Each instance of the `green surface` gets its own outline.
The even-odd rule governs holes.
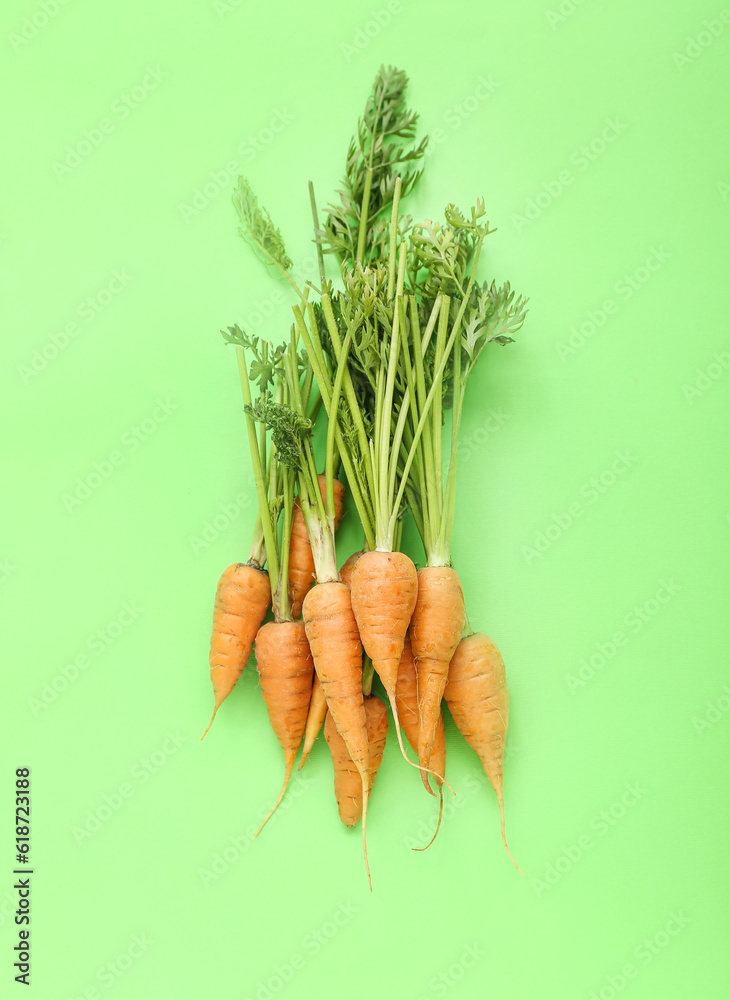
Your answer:
[[[730,11],[714,4],[586,3],[391,3],[390,17],[332,2],[303,5],[198,2],[116,5],[22,1],[0,14],[3,158],[0,221],[4,315],[0,391],[4,468],[0,606],[3,622],[1,992],[14,991],[13,769],[32,768],[32,996],[44,998],[194,998],[346,997],[674,998],[727,994],[730,672],[726,650],[730,532],[727,443],[730,337],[727,315],[730,150],[726,105]],[[435,807],[390,740],[367,824],[375,893],[367,891],[358,834],[343,829],[336,815],[328,750],[321,740],[281,811],[254,844],[249,832],[278,789],[282,767],[251,664],[203,745],[198,740],[211,706],[207,661],[212,598],[219,572],[247,553],[255,506],[234,360],[217,331],[235,321],[278,338],[289,328],[291,299],[239,239],[229,193],[242,170],[282,228],[296,266],[313,275],[306,180],[326,199],[337,184],[355,118],[382,61],[404,67],[434,153],[409,210],[421,218],[484,194],[492,224],[485,271],[530,296],[531,311],[518,343],[484,356],[467,398],[453,555],[462,574],[472,622],[500,643],[513,694],[506,790],[510,846],[527,874],[516,873],[500,845],[497,807],[474,758],[448,720],[448,777],[457,791],[435,845],[423,855],[408,849],[430,837]],[[342,558],[360,545],[352,514],[340,534]]]

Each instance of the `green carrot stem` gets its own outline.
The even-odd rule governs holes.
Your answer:
[[[324,289],[326,284],[325,268],[321,237],[321,231],[319,225],[318,215],[313,184],[311,179],[308,184],[314,227],[318,266],[322,289]]]
[[[345,371],[343,384],[348,407],[356,428],[359,447],[364,460],[367,483],[370,497],[375,497],[375,487],[373,467],[366,461],[369,454],[368,441],[368,436],[365,428],[360,406],[355,392],[350,373],[349,368]],[[322,297],[323,311],[334,350],[337,363],[339,363],[339,357],[341,349],[341,342],[329,295],[325,293]],[[312,334],[316,334],[316,325]],[[312,310],[312,320],[314,315]]]
[[[264,470],[264,475],[268,480],[268,498],[275,498],[279,493],[278,487],[279,473],[279,465],[276,454],[276,449],[272,438],[268,462],[268,466]],[[275,391],[275,400],[281,403],[283,392],[283,387],[278,380]],[[264,345],[264,359],[266,359],[268,345]],[[262,387],[260,396],[265,400],[265,391]],[[260,427],[266,430],[266,426],[262,423]],[[262,450],[262,457],[266,453]],[[268,468],[268,478],[266,474]],[[265,443],[265,435],[263,439]]]
[[[454,349],[453,374],[453,381],[454,403],[452,409],[452,426],[450,460],[444,499],[444,515],[442,519],[438,543],[439,550],[447,559],[450,555],[450,546],[453,531],[459,431],[463,408],[465,383],[462,385],[461,372],[461,343],[459,340]]]
[[[399,204],[401,189],[401,178],[399,175],[396,180],[391,217],[390,234],[388,280],[387,295],[388,302],[392,299],[394,290],[396,271],[396,248],[398,229],[398,218]]]
[[[312,391],[315,397],[308,410],[308,419],[315,423],[320,410],[323,404],[322,398],[317,386],[313,384]]]
[[[303,406],[305,411],[309,410],[310,404],[310,398],[314,381],[314,374],[311,365],[309,365],[305,373],[304,382],[302,388],[302,398]]]
[[[389,496],[389,461],[397,462],[397,443],[391,448],[391,429],[393,397],[398,358],[400,351],[400,338],[399,327],[401,311],[399,305],[402,297],[406,258],[406,246],[404,242],[400,248],[397,286],[390,341],[388,367],[380,416],[380,429],[378,447],[376,458],[379,477],[377,502],[378,516],[376,531],[376,549],[388,552],[392,547],[391,510],[388,504]]]
[[[410,388],[409,386],[408,401],[404,397],[399,408],[391,449],[391,464],[388,488],[388,509],[392,509],[398,465],[403,436],[410,412]],[[404,297],[400,293],[396,299],[397,310],[400,317],[400,329],[404,332],[401,336],[401,348],[407,351],[407,343],[405,339],[405,330],[406,322]]]
[[[334,531],[335,512],[333,482],[333,464],[335,444],[335,431],[337,423],[337,417],[328,421],[325,460],[325,470],[327,486],[327,499],[326,510],[328,517],[328,522]],[[347,364],[347,359],[352,339],[352,331],[348,329],[339,358],[332,395],[332,407],[336,414],[341,395],[343,379]]]
[[[246,421],[253,469],[262,524],[271,589],[273,594],[278,586],[279,572],[277,541],[273,528],[269,507],[255,422],[247,412]],[[236,353],[244,405],[251,407],[252,403],[244,348],[236,346]]]
[[[276,603],[279,616],[278,620],[287,621],[291,620],[291,607],[289,595],[288,576],[293,509],[294,471],[286,468],[283,472],[283,492],[284,498],[281,555],[280,580],[278,590],[278,598]]]
[[[438,492],[432,438],[432,425],[429,421],[423,428],[423,438],[421,452],[423,456],[426,491],[424,505],[424,516],[430,535],[430,524],[437,525],[439,521],[440,498]],[[426,394],[423,358],[424,353],[421,338],[416,297],[410,295],[413,339],[414,367],[416,376],[416,387],[418,402],[417,411],[414,412],[414,434],[419,422],[418,415],[426,411]],[[429,335],[441,311],[443,296],[439,294],[434,304],[424,336]]]
[[[301,315],[301,324],[297,322],[297,327],[305,342],[308,354],[311,358],[316,379],[326,405],[329,410],[329,398],[331,394],[331,380],[329,376],[327,359],[322,346],[313,305],[311,302],[306,302],[306,310],[311,329],[311,336],[304,320],[303,314],[297,306],[293,307],[296,317]]]
[[[249,565],[262,569],[266,561],[266,553],[264,541],[264,536],[260,511],[257,514],[248,561]]]
[[[307,478],[309,501],[317,510],[317,515],[324,525],[326,519],[325,502],[322,498],[318,477],[316,463],[310,438],[305,438],[302,444],[302,452],[303,462],[301,468]],[[305,410],[301,390],[297,357],[296,329],[293,327],[288,351],[285,356],[285,362],[290,399],[290,404],[300,416],[305,417]]]
[[[424,442],[422,438],[416,449],[415,467],[418,486],[420,525],[419,530],[426,552],[430,547],[430,532],[428,519],[423,505],[427,500],[427,492],[424,453]],[[405,323],[402,328],[403,344],[402,356],[404,360],[408,390],[411,422],[415,428],[418,421],[418,408],[416,379],[411,361],[406,334]],[[415,296],[410,296],[409,300],[411,308],[411,325],[413,332],[414,352],[418,352],[422,364],[422,353],[419,347],[420,341],[420,324]],[[409,449],[412,443],[412,437],[406,427],[404,433],[410,436],[405,440]],[[407,451],[404,462],[407,458]]]
[[[366,171],[364,182],[364,188],[360,214],[356,260],[362,262],[364,253],[368,226],[369,208],[373,171],[372,161]],[[371,162],[372,160],[372,151],[371,153]]]
[[[437,489],[439,498],[443,497],[443,463],[442,440],[443,435],[442,428],[443,421],[442,400],[442,391],[436,394],[432,407],[432,422],[433,430],[432,437],[434,452],[434,464],[436,476]],[[440,311],[437,332],[434,365],[435,370],[439,367],[445,349],[449,315],[449,304],[445,308],[443,303]],[[440,505],[439,514],[439,520],[442,519],[443,509]]]
[[[427,407],[438,385],[440,390],[441,379],[448,359],[461,332],[461,324],[474,282],[484,237],[482,234],[477,244],[473,263],[467,288],[464,294],[448,340],[444,355],[438,371],[434,375],[433,383],[430,389],[426,402]],[[448,552],[439,551],[437,542],[437,547],[427,552],[428,565],[449,565]],[[426,413],[422,412],[414,437],[418,438],[421,432],[419,429],[425,421]],[[455,481],[452,481],[451,487],[452,491],[455,487]],[[408,471],[410,467],[411,456],[409,454]],[[457,348],[461,349],[460,339]],[[401,490],[405,487],[401,483]]]
[[[352,496],[364,531],[367,544],[370,549],[375,548],[374,531],[374,514],[369,499],[372,494],[368,492],[367,485],[363,483],[342,436],[339,420],[332,414],[330,382],[318,338],[312,339],[301,311],[297,305],[293,309],[298,329],[307,350],[308,355],[313,367],[323,403],[330,419],[336,422],[336,441]],[[309,322],[317,325],[312,311]]]
[[[440,315],[441,303],[440,305],[441,294],[439,293],[434,301],[427,325],[421,342],[422,354],[424,356],[437,321]],[[415,302],[415,296],[412,296],[413,301]]]

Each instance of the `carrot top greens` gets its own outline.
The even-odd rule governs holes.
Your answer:
[[[296,470],[304,509],[317,514],[325,530],[333,515],[332,472],[335,454],[339,457],[362,525],[366,549],[393,550],[399,538],[403,514],[409,508],[421,535],[429,565],[449,566],[454,516],[459,431],[468,379],[487,344],[507,345],[525,320],[526,300],[515,295],[510,285],[477,277],[484,240],[492,233],[481,198],[465,213],[449,202],[442,221],[415,222],[401,211],[401,202],[418,184],[427,140],[415,141],[418,115],[405,104],[407,77],[403,71],[384,66],[378,73],[349,147],[338,202],[328,205],[321,225],[313,185],[309,184],[320,284],[310,282],[303,291],[294,281],[283,237],[245,179],[240,178],[233,199],[241,221],[240,231],[265,263],[276,268],[290,283],[297,296],[289,345],[276,347],[248,337],[237,328],[224,337],[253,355],[248,379],[259,386],[260,399],[245,398],[247,416],[270,430],[280,465]],[[325,470],[328,484],[324,506],[318,494],[307,409],[314,380],[328,419]],[[272,555],[274,527],[264,514],[261,518],[270,573],[280,567]],[[326,275],[325,254],[339,261],[339,287]],[[330,575],[334,564],[329,542],[320,553]],[[444,439],[445,411],[452,410],[449,440]],[[270,483],[285,495],[275,476]]]
[[[356,262],[367,264],[388,255],[391,207],[396,191],[396,182],[400,180],[401,194],[405,195],[416,183],[422,172],[416,166],[423,157],[429,139],[424,138],[418,146],[406,146],[402,140],[413,140],[419,115],[406,107],[405,99],[407,77],[405,73],[392,67],[382,67],[376,77],[363,114],[358,121],[356,134],[349,145],[339,205],[329,205],[322,237],[329,253],[335,253],[342,262],[351,266]]]

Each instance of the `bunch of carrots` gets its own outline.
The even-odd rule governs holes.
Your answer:
[[[348,151],[343,186],[321,221],[312,185],[308,185],[320,282],[297,286],[281,233],[242,177],[234,194],[241,232],[264,262],[281,272],[293,291],[292,322],[284,341],[276,345],[233,326],[222,334],[236,353],[259,510],[248,560],[228,567],[220,578],[215,599],[210,668],[215,700],[213,718],[241,675],[254,645],[262,696],[284,755],[284,782],[268,818],[284,796],[300,746],[302,767],[322,727],[333,760],[338,814],[349,828],[360,822],[367,873],[366,819],[369,799],[385,746],[391,712],[402,757],[420,771],[425,789],[438,797],[441,823],[446,752],[442,707],[444,698],[458,729],[478,756],[498,799],[504,846],[503,758],[510,707],[503,660],[491,638],[470,628],[460,578],[451,558],[459,432],[469,376],[488,343],[508,344],[524,321],[526,301],[509,287],[477,278],[483,243],[490,231],[481,199],[465,214],[449,203],[442,222],[414,223],[400,205],[419,179],[427,140],[414,144],[418,116],[405,105],[406,76],[402,71],[384,66],[378,73]],[[336,535],[347,491],[363,530],[363,547],[338,566]],[[400,547],[404,518],[413,517],[427,558],[420,570]],[[324,436],[324,471],[318,474],[313,434],[319,426]],[[325,254],[338,263],[338,286],[326,276]],[[372,689],[377,674],[385,699]],[[401,733],[418,759],[410,760]]]

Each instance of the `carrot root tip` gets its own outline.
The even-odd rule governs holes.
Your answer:
[[[289,757],[286,761],[284,781],[278,797],[276,801],[269,812],[265,817],[256,831],[252,839],[256,839],[268,821],[277,809],[285,794],[292,772],[295,754]]]
[[[439,785],[439,796],[440,800],[439,807],[439,811],[436,829],[429,843],[422,847],[411,848],[415,851],[424,851],[428,849],[435,840],[440,828],[443,812],[443,785]]]
[[[216,716],[220,704],[216,704],[213,711],[211,718],[207,727],[203,733],[200,739],[202,741],[209,731],[212,726],[214,720]]]
[[[368,778],[365,771],[362,771],[361,776],[363,802],[362,823],[362,836],[364,857],[369,887],[372,894],[373,889],[367,851],[366,834],[366,829],[367,807],[370,791]]]
[[[428,775],[433,775],[441,781],[445,781],[444,777],[431,770],[424,763],[416,763],[410,760],[408,756],[403,743],[395,694],[394,692],[387,692],[390,704],[394,717],[396,732],[401,753],[406,762],[413,767],[420,768],[422,779],[427,791],[436,798],[436,794],[430,786]],[[452,792],[455,790],[448,785]]]
[[[500,789],[497,796],[500,812],[501,830],[502,838],[504,847],[511,861],[519,872],[524,875],[523,871],[517,863],[510,850],[507,843],[505,828],[505,817],[503,796]]]

